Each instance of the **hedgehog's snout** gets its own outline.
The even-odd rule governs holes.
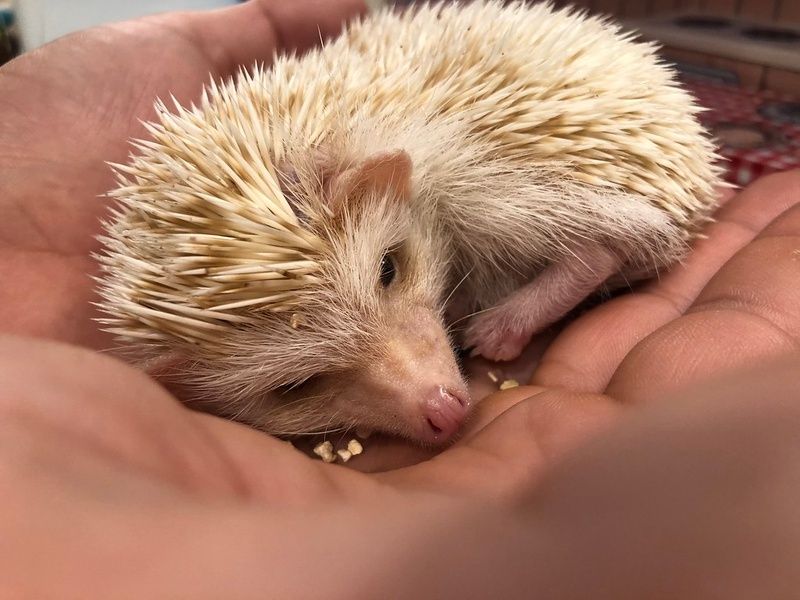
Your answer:
[[[462,390],[451,390],[441,385],[430,393],[423,396],[420,403],[420,409],[427,427],[423,426],[420,431],[421,437],[426,441],[433,444],[444,443],[451,440],[460,429],[467,417],[470,409],[469,397]]]
[[[365,417],[365,425],[376,430],[398,434],[425,445],[441,445],[453,440],[468,416],[471,406],[467,385],[461,374],[447,334],[439,316],[426,307],[415,307],[405,310],[396,310],[385,334],[385,344],[381,351],[371,356],[348,385],[342,397],[348,404],[337,408]]]

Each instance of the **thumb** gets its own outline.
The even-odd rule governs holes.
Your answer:
[[[321,39],[328,39],[339,34],[346,22],[366,12],[364,0],[266,0],[250,0],[235,6],[217,10],[184,14],[179,17],[190,21],[182,23],[188,25],[198,44],[214,65],[216,73],[222,76],[233,74],[241,65],[247,66],[257,61],[270,62],[275,51],[303,51],[319,44]],[[173,13],[176,18],[180,15]]]

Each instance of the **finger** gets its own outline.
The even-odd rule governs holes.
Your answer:
[[[479,415],[475,423],[469,427],[459,445],[504,454],[511,456],[519,451],[519,440],[508,434],[514,426],[530,443],[535,443],[544,458],[551,459],[563,453],[585,438],[599,426],[617,415],[621,409],[620,405],[605,396],[593,394],[578,394],[561,390],[543,389],[530,386],[525,386],[499,393],[484,402],[489,408],[486,415]]]
[[[664,297],[683,312],[691,305],[709,281],[733,255],[748,244],[773,220],[797,202],[797,190],[800,185],[800,171],[768,177],[741,192],[734,202],[725,202],[715,216],[715,222],[706,230],[707,237],[698,241],[686,264],[668,272],[657,281],[645,288],[644,292]]]
[[[742,207],[728,212],[732,219],[742,219],[738,230],[756,233],[765,219],[755,204],[759,199],[766,213],[792,206],[770,224],[721,268],[682,317],[668,324],[640,343],[623,362],[608,387],[608,393],[628,402],[644,401],[720,372],[733,371],[791,351],[800,346],[800,305],[797,301],[797,283],[800,275],[800,172],[774,178],[752,188]]]
[[[319,44],[321,39],[328,39],[337,35],[345,22],[355,17],[366,13],[366,5],[364,0],[304,0],[289,2],[282,0],[255,0],[255,2],[266,15],[271,18],[277,32],[280,48],[287,50],[305,50]]]
[[[463,445],[473,439],[489,426],[493,422],[515,406],[523,402],[532,401],[539,395],[544,393],[548,389],[532,386],[525,385],[502,391],[494,391],[481,401],[464,427],[461,436],[458,441],[458,445]]]
[[[616,370],[627,355],[648,336],[686,311],[707,283],[730,258],[746,245],[773,219],[799,198],[796,190],[800,177],[796,174],[781,174],[765,178],[746,189],[730,202],[726,203],[717,215],[716,222],[709,226],[706,239],[698,240],[692,253],[683,264],[678,265],[653,284],[600,306],[569,326],[544,355],[530,383],[545,386],[561,386],[580,391],[603,392]]]
[[[163,21],[190,31],[210,61],[216,74],[223,77],[233,74],[242,66],[249,67],[255,62],[271,62],[276,51],[303,51],[320,44],[321,40],[336,36],[347,21],[365,12],[364,0],[297,0],[290,2],[279,0],[251,0],[240,5],[214,11],[191,13],[178,13],[162,17]]]

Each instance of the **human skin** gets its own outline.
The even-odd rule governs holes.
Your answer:
[[[216,15],[173,15],[93,30],[57,42],[0,68],[4,120],[0,124],[0,281],[0,324],[10,335],[0,337],[0,585],[3,598],[283,598],[470,597],[609,598],[791,598],[799,587],[800,525],[796,503],[800,487],[800,409],[797,372],[800,319],[797,296],[800,173],[764,178],[726,204],[690,257],[660,280],[594,309],[562,330],[540,358],[534,350],[509,373],[533,373],[530,385],[486,396],[460,442],[432,459],[416,450],[378,443],[353,465],[372,474],[311,460],[286,444],[236,424],[187,410],[145,375],[100,352],[110,344],[91,321],[93,236],[107,204],[96,196],[113,186],[103,160],[124,160],[129,136],[143,135],[136,119],[150,116],[152,98],[172,90],[181,101],[195,98],[208,73],[230,74],[238,64],[268,58],[279,40],[302,48],[313,42],[307,2],[246,4]],[[328,11],[326,32],[359,6],[317,2]],[[476,398],[490,392],[483,361],[471,363]]]

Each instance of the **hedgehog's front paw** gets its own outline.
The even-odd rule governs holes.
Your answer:
[[[488,312],[476,316],[471,321],[464,334],[464,348],[473,348],[471,356],[481,355],[487,359],[495,361],[509,361],[518,357],[531,340],[532,335],[523,330],[509,325],[502,315],[496,313]]]

